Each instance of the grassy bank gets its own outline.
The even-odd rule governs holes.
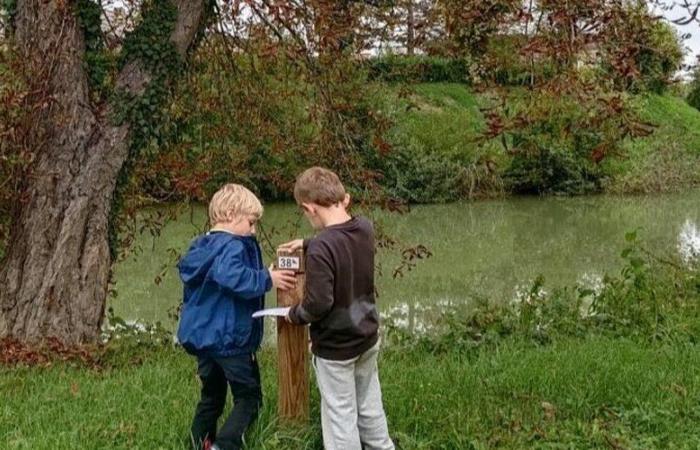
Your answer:
[[[424,83],[405,88],[387,89],[386,108],[394,123],[390,136],[399,162],[385,170],[394,185],[394,194],[419,202],[430,202],[499,195],[508,189],[503,177],[511,162],[511,156],[506,155],[497,142],[483,142],[478,139],[484,127],[484,119],[479,108],[487,106],[489,101],[484,94],[474,94],[469,86],[447,83]],[[624,141],[622,155],[606,159],[603,164],[603,191],[611,193],[644,193],[676,191],[700,184],[700,112],[689,106],[683,99],[669,95],[649,94],[633,98],[633,104],[641,120],[652,125],[653,133],[646,137]],[[417,161],[416,165],[402,162],[408,160]],[[489,161],[489,168],[484,167],[484,161]]]
[[[700,112],[689,105],[681,97],[650,95],[637,98],[637,106],[641,112],[642,119],[656,126],[653,134],[647,137],[624,143],[628,157],[621,160],[609,162],[610,170],[614,177],[606,188],[609,192],[620,193],[639,193],[664,192],[682,189],[688,186],[700,186]]]

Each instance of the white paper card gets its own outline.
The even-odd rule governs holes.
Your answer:
[[[269,316],[286,317],[291,307],[275,307],[277,308],[272,308],[260,310],[253,313],[252,317],[257,318],[265,316]]]

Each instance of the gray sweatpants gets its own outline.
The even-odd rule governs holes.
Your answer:
[[[382,403],[381,390],[378,376],[377,359],[380,342],[363,354],[353,359],[341,361],[327,360],[314,356],[314,367],[321,397],[322,432],[325,450],[362,450],[363,446],[368,450],[394,450],[394,445],[389,436],[386,418]]]

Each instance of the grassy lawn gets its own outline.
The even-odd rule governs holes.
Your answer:
[[[543,347],[511,341],[503,343],[494,351],[432,353],[421,350],[384,349],[380,361],[380,372],[391,433],[403,449],[534,448],[615,448],[620,449],[699,448],[700,430],[696,425],[700,417],[700,350],[695,346],[640,345],[633,341],[597,337],[565,340]],[[117,351],[115,368],[98,371],[61,364],[48,368],[4,368],[0,370],[0,394],[4,395],[0,413],[0,441],[6,449],[183,449],[198,392],[194,361],[181,351],[167,347],[140,351],[138,357]],[[261,360],[266,400],[262,414],[247,438],[248,449],[321,449],[317,391],[312,387],[312,417],[309,425],[297,429],[280,425],[276,419],[276,361],[272,349],[264,350]]]
[[[457,156],[472,153],[477,150],[476,140],[484,126],[484,120],[479,110],[484,100],[473,94],[467,86],[447,83],[426,83],[408,87],[408,95],[393,99],[395,125],[392,131],[394,136],[418,144],[427,152],[439,152]]]

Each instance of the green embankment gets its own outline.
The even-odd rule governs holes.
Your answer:
[[[460,197],[490,196],[499,192],[504,186],[503,176],[511,161],[497,141],[485,141],[480,138],[485,124],[480,108],[492,101],[484,94],[474,94],[466,85],[443,83],[415,84],[409,88],[387,88],[386,109],[395,123],[389,135],[400,160],[414,159],[418,163],[402,165],[403,173],[393,174],[392,181],[399,186],[397,194],[407,196],[415,201],[445,201]],[[622,145],[619,154],[608,157],[602,164],[604,179],[602,186],[606,193],[650,193],[682,190],[700,184],[700,113],[679,97],[650,94],[634,98],[632,102],[641,120],[652,125],[653,133],[649,136],[626,140]],[[492,162],[493,173],[485,173],[482,167],[485,160]],[[418,194],[405,194],[420,186],[428,187]]]

